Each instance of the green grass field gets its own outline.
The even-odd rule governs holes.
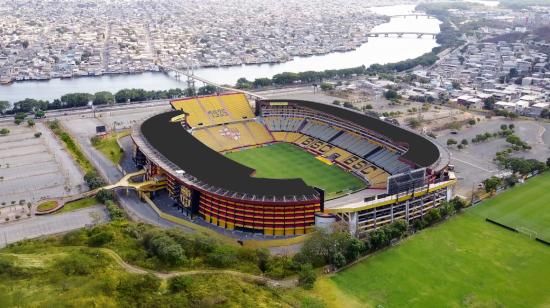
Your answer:
[[[544,193],[544,184],[550,181],[550,175],[544,175],[501,195],[493,200],[483,203],[444,223],[420,232],[394,247],[371,256],[362,262],[324,281],[334,289],[333,293],[342,293],[352,301],[372,306],[381,305],[385,307],[456,307],[460,306],[491,307],[501,306],[510,307],[550,307],[550,248],[521,234],[515,233],[485,221],[485,215],[493,215],[536,228],[544,222],[543,207],[548,208],[548,204],[539,201],[548,199],[550,195]]]
[[[58,211],[55,214],[65,213],[85,208],[96,205],[101,204],[100,202],[95,199],[95,197],[91,197],[83,199],[67,203]]]
[[[115,133],[111,133],[107,136],[103,138],[92,139],[92,143],[96,149],[98,149],[101,153],[115,164],[119,164],[124,154],[123,150],[120,147],[116,141],[121,138],[129,135],[129,131],[125,131],[123,132]]]
[[[484,202],[484,206],[479,209],[478,213],[483,216],[491,219],[511,227],[526,229],[536,232],[537,237],[550,241],[550,194],[548,190],[550,187],[550,173],[532,178],[527,183],[519,185],[503,193],[488,201]]]
[[[318,160],[311,154],[294,145],[286,143],[281,143],[272,145],[225,154],[230,158],[240,163],[256,170],[256,177],[280,179],[301,178],[309,185],[324,189],[328,198],[337,196],[337,192],[348,189],[355,190],[365,187],[365,183],[354,176],[335,165],[328,165]]]

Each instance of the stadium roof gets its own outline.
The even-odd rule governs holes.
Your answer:
[[[180,114],[180,111],[173,111],[154,116],[146,120],[141,127],[141,132],[148,142],[152,146],[166,158],[183,170],[201,181],[222,189],[240,193],[257,195],[260,202],[262,196],[280,198],[294,196],[309,196],[317,195],[316,191],[301,179],[274,179],[256,178],[252,176],[254,170],[238,163],[228,158],[207,146],[193,136],[182,127],[180,123],[169,122],[171,118]]]
[[[421,167],[429,167],[438,161],[440,154],[439,148],[433,142],[422,136],[406,129],[393,125],[377,118],[359,113],[353,110],[332,105],[300,100],[274,99],[262,101],[266,102],[285,102],[294,103],[298,105],[326,113],[351,122],[363,127],[368,130],[390,139],[396,144],[408,144],[408,151],[400,157],[404,159],[416,164]]]

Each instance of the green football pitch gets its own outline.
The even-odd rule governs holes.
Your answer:
[[[528,180],[525,184],[519,184],[515,187],[485,202],[478,212],[481,215],[503,224],[517,229],[524,233],[550,241],[550,172]]]
[[[484,202],[441,224],[422,231],[391,248],[373,255],[356,265],[324,280],[335,293],[340,293],[363,306],[404,307],[457,307],[461,306],[482,307],[550,307],[550,248],[522,234],[513,232],[485,221],[487,215],[514,226],[521,225],[547,235],[549,225],[548,214],[550,195],[548,189],[550,173],[534,178],[489,201]]]
[[[226,156],[244,165],[256,170],[255,177],[266,178],[281,179],[302,178],[308,185],[318,187],[324,189],[327,198],[333,198],[341,194],[340,192],[348,190],[356,190],[365,187],[365,183],[356,177],[335,165],[328,165],[318,160],[311,154],[294,145],[287,143],[276,144],[229,153]]]

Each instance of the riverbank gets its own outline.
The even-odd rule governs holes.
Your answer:
[[[437,46],[436,40],[429,37],[422,38],[410,37],[379,37],[373,38],[353,51],[332,53],[307,57],[297,57],[290,61],[284,63],[247,65],[196,69],[194,74],[208,80],[221,84],[229,84],[234,85],[239,78],[244,77],[250,80],[258,78],[270,78],[275,75],[285,72],[319,71],[355,67],[363,65],[367,67],[376,63],[383,64],[397,62],[418,57],[430,51]],[[147,90],[161,90],[186,87],[186,83],[165,74],[154,72],[126,75],[105,75],[98,77],[87,77],[68,79],[54,79],[43,81],[30,81],[18,82],[5,86],[0,86],[0,101],[5,100],[13,103],[29,97],[51,101],[67,93],[81,92],[90,93],[105,91],[116,92],[125,88],[141,88]],[[393,18],[387,23],[375,27],[371,31],[400,31],[439,32],[439,26],[440,22],[436,19],[420,18],[400,18]],[[413,13],[415,8],[414,4],[372,8],[375,12],[389,16]]]

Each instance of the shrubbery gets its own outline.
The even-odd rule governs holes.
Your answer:
[[[158,257],[162,261],[174,266],[184,264],[187,260],[185,253],[181,245],[179,245],[174,239],[162,232],[149,232],[144,235],[144,245],[148,250],[149,252]]]
[[[96,189],[105,185],[105,183],[101,177],[94,171],[88,171],[84,176],[84,180],[90,189]]]

